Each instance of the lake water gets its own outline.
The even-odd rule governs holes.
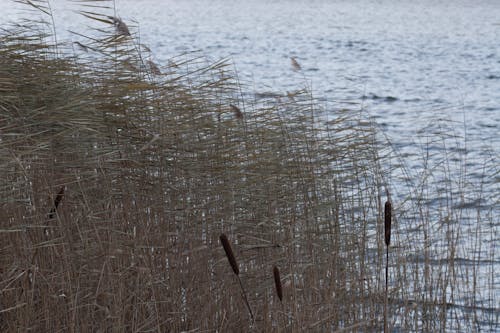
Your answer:
[[[467,153],[461,157],[476,180],[489,185],[483,189],[489,205],[498,202],[500,177],[495,167],[484,177],[484,161],[494,166],[500,163],[500,0],[463,1],[322,0],[310,1],[288,0],[264,1],[192,0],[188,1],[158,0],[116,0],[117,15],[130,25],[139,24],[141,42],[150,46],[157,64],[166,64],[168,59],[185,52],[199,50],[213,60],[227,58],[234,63],[240,79],[252,92],[292,91],[308,85],[325,108],[345,107],[344,102],[353,102],[378,124],[379,128],[388,135],[400,153],[420,158],[436,145],[428,144],[436,130],[461,137],[453,148]],[[84,31],[88,23],[69,9],[67,1],[53,0],[51,3],[61,38],[76,39],[65,30]],[[0,0],[1,22],[19,12],[20,5],[8,0]],[[290,57],[295,57],[303,68],[297,73],[291,69]]]
[[[326,108],[359,108],[364,116],[374,120],[380,130],[388,136],[397,152],[407,160],[409,173],[420,174],[422,161],[428,155],[432,164],[438,165],[445,155],[452,164],[447,178],[459,177],[467,172],[466,182],[472,189],[481,187],[481,197],[464,198],[463,207],[476,208],[480,206],[490,213],[490,242],[485,245],[494,248],[485,274],[493,279],[489,293],[497,300],[487,304],[500,308],[498,281],[500,268],[498,230],[500,220],[500,0],[415,1],[371,0],[322,0],[310,1],[288,0],[266,1],[192,0],[186,1],[160,0],[116,0],[117,14],[128,24],[139,23],[141,42],[150,46],[156,62],[161,66],[171,58],[185,52],[199,50],[211,59],[229,58],[234,64],[240,79],[251,91],[260,92],[277,91],[282,93],[299,89],[306,85],[312,89],[320,104]],[[75,38],[65,30],[84,31],[86,22],[68,9],[65,1],[57,0],[52,3],[61,38]],[[0,0],[0,23],[17,16],[19,5],[5,0]],[[303,70],[293,72],[290,60],[293,56],[300,64]]]

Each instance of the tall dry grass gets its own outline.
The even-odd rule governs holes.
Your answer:
[[[321,110],[307,90],[296,94],[293,99],[242,100],[239,84],[225,61],[210,63],[196,54],[187,54],[152,68],[147,49],[136,41],[133,30],[110,9],[84,14],[103,24],[99,36],[81,40],[79,49],[53,42],[51,28],[31,22],[17,24],[0,36],[0,291],[0,330],[5,331],[85,332],[278,331],[381,331],[385,298],[383,198],[387,197],[387,174],[382,167],[387,159],[380,154],[374,127],[350,110]],[[457,281],[451,275],[433,277],[429,262],[424,262],[424,283],[419,266],[408,260],[408,255],[422,255],[430,262],[429,244],[414,243],[405,232],[408,226],[397,220],[411,215],[405,204],[394,204],[389,301],[390,325],[404,331],[437,329],[445,330],[449,322],[474,323],[474,317],[447,318],[449,288]],[[255,319],[250,321],[244,298],[231,286],[234,281],[218,239],[223,232],[231,238],[233,256],[238,257],[238,272]],[[455,229],[448,231],[449,258],[454,258],[458,233]],[[432,226],[428,221],[422,233],[427,236]],[[274,297],[279,280],[281,290]],[[280,266],[281,275],[272,270]]]

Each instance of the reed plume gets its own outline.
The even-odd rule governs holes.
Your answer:
[[[281,283],[280,274],[279,270],[277,266],[274,266],[273,271],[274,279],[276,290],[277,295],[280,300],[281,301],[282,301],[283,295],[282,285]]]
[[[149,67],[149,68],[153,74],[157,75],[161,75],[162,74],[160,69],[159,68],[153,61],[149,60],[148,59],[147,63]]]
[[[295,71],[299,71],[301,70],[301,66],[300,65],[294,57],[289,58],[291,59],[291,63],[292,67]]]
[[[231,111],[233,112],[236,118],[241,119],[243,118],[243,114],[240,109],[236,106],[232,104],[230,104]]]
[[[114,25],[115,25],[118,35],[129,36],[131,35],[127,25],[119,18],[117,17],[109,16],[108,18],[112,20]]]

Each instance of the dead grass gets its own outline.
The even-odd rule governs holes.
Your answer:
[[[384,291],[384,199],[387,193],[386,178],[374,128],[349,110],[328,110],[328,119],[308,92],[297,93],[292,100],[242,101],[237,83],[225,62],[209,63],[195,54],[183,55],[169,64],[152,68],[147,54],[120,25],[121,20],[107,23],[108,34],[81,44],[86,48],[78,54],[61,44],[52,45],[43,27],[19,25],[0,37],[0,291],[0,327],[2,331],[88,332],[275,331],[379,331],[383,327]],[[474,318],[450,318],[445,315],[454,301],[447,296],[457,279],[454,263],[450,262],[437,278],[430,271],[430,244],[415,243],[405,231],[412,211],[394,201],[392,236],[395,250],[391,252],[390,325],[406,331],[444,329],[450,321],[472,323]],[[243,281],[255,321],[249,319],[244,299],[232,288],[234,280],[218,238],[223,232],[231,238],[239,263],[237,276]],[[449,226],[448,259],[456,258],[458,230]],[[427,221],[420,233],[426,243],[433,226]],[[407,255],[423,255],[426,261],[415,265]],[[107,13],[94,15],[106,24]],[[282,289],[274,297],[278,280]],[[282,275],[273,271],[279,265]]]

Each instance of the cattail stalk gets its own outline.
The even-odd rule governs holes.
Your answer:
[[[391,234],[392,214],[392,206],[390,201],[386,201],[385,205],[384,218],[384,230],[386,250],[386,256],[385,279],[385,296],[384,319],[384,333],[388,332],[388,292],[388,271],[389,267],[388,263],[389,259],[389,250]]]
[[[252,321],[254,321],[254,316],[247,298],[245,289],[239,276],[239,267],[235,257],[231,246],[229,241],[227,237],[224,233],[222,233],[219,238],[228,259],[230,265],[233,271],[237,278],[242,291],[242,294],[246,305],[250,314]]]
[[[280,274],[279,270],[277,266],[274,266],[273,271],[274,279],[276,290],[277,295],[281,302],[282,302],[283,294],[282,285],[281,283]]]

